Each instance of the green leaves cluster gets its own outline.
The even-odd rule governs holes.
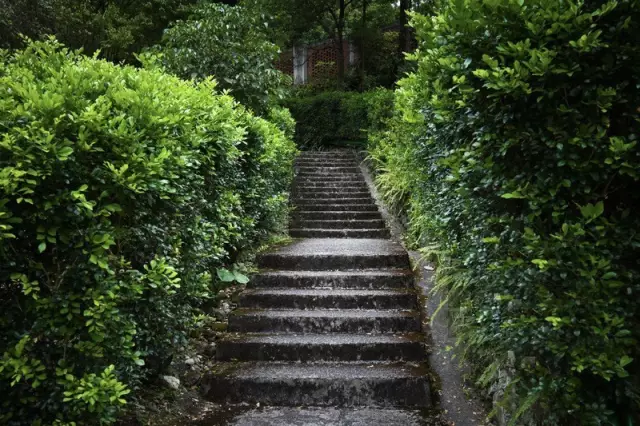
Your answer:
[[[194,311],[213,296],[227,278],[219,273],[233,263],[239,251],[257,242],[282,221],[286,210],[295,146],[283,129],[290,131],[291,119],[284,111],[274,111],[275,123],[254,116],[227,95],[216,94],[216,84],[208,78],[196,84],[170,76],[157,69],[140,70],[82,56],[52,41],[31,43],[26,49],[5,57],[0,71],[0,331],[0,424],[85,423],[111,423],[130,392],[148,374],[159,371],[176,348],[185,343]],[[236,282],[247,278],[233,271]]]
[[[456,314],[457,332],[468,356],[479,369],[479,383],[496,391],[502,383],[502,405],[512,416],[512,424],[560,425],[575,424],[627,424],[640,406],[639,390],[640,282],[638,261],[640,245],[639,192],[640,151],[637,144],[640,121],[640,3],[634,0],[617,0],[604,2],[539,0],[449,0],[441,2],[433,17],[414,15],[413,22],[420,46],[413,56],[418,69],[401,81],[395,95],[395,114],[384,121],[386,127],[370,135],[370,154],[379,171],[378,182],[386,198],[408,214],[412,241],[437,253],[440,264],[438,280]]]
[[[257,113],[264,114],[273,99],[277,99],[283,96],[283,88],[288,78],[275,68],[275,62],[278,58],[279,47],[268,40],[268,21],[266,17],[241,6],[231,7],[223,4],[211,3],[199,5],[186,20],[178,21],[165,31],[160,48],[165,66],[170,72],[185,78],[203,79],[213,76],[221,89],[228,90],[241,103],[251,108]]]
[[[159,41],[165,28],[171,21],[180,17],[187,6],[193,4],[195,0],[141,0],[133,2],[126,0],[0,0],[0,26],[4,29],[0,35],[0,47],[17,48],[24,45],[21,35],[40,40],[50,34],[71,48],[81,48],[89,55],[100,49],[102,56],[110,60],[133,62],[135,53]]]

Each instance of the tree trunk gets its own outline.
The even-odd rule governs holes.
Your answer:
[[[339,83],[343,83],[345,75],[344,45],[344,35],[345,11],[346,6],[345,4],[345,0],[339,0],[340,7],[338,20],[337,25],[337,47],[338,59],[337,57],[338,79]]]
[[[408,12],[411,8],[411,0],[400,0],[400,27],[401,25],[399,36],[399,50],[401,54],[407,52],[411,50],[411,35],[410,30],[408,26]]]
[[[366,25],[366,18],[367,4],[367,0],[363,0],[362,3],[361,31],[359,54],[360,74],[360,91],[364,90],[365,68],[365,47]]]

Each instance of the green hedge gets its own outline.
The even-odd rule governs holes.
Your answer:
[[[197,84],[169,76],[156,69],[141,70],[81,56],[51,41],[30,44],[24,51],[0,55],[0,205],[0,394],[0,424],[110,423],[130,393],[146,375],[159,371],[177,348],[184,344],[197,308],[214,295],[220,283],[216,272],[233,262],[237,252],[250,246],[272,229],[285,214],[295,146],[281,129],[291,129],[291,120],[283,110],[272,114],[277,124],[254,117],[229,96],[215,94],[215,82],[208,80]]]
[[[386,198],[409,213],[411,238],[424,252],[438,255],[438,287],[446,291],[456,330],[466,356],[478,369],[478,383],[489,388],[516,425],[553,425],[635,424],[640,405],[640,302],[640,215],[640,148],[637,144],[640,120],[640,3],[634,0],[569,2],[553,0],[498,1],[480,0],[444,0],[433,17],[414,15],[413,22],[419,43],[416,71],[401,81],[395,96],[397,114],[387,120],[387,128],[371,135],[369,151],[379,173],[378,182]]]
[[[368,113],[368,93],[336,91],[310,95],[293,95],[285,103],[296,121],[296,132],[295,139],[298,146],[306,148],[316,148],[330,145],[364,141],[366,137],[366,131],[369,126]]]

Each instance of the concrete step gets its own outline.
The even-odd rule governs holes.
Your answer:
[[[359,194],[370,195],[369,189],[365,186],[346,185],[329,187],[323,186],[306,186],[297,185],[293,187],[292,193],[296,195],[303,196],[312,197],[316,194],[331,194],[335,193],[341,195],[355,193]]]
[[[335,158],[331,159],[315,158],[316,159],[310,158],[298,158],[294,163],[295,165],[300,166],[350,166],[354,167],[359,166],[359,162],[357,160],[348,158]]]
[[[417,332],[421,330],[421,320],[419,312],[415,311],[347,309],[343,310],[334,309],[324,310],[277,310],[243,309],[234,310],[229,316],[228,332],[270,332],[281,333],[285,332],[302,333],[380,333]]]
[[[376,204],[372,203],[364,204],[306,204],[299,206],[308,212],[315,211],[323,212],[340,211],[348,211],[373,212],[377,212],[378,208]]]
[[[240,299],[241,308],[284,309],[398,309],[402,310],[417,309],[417,295],[412,291],[405,289],[390,289],[378,290],[356,289],[298,289],[284,288],[262,289],[249,289],[242,293]]]
[[[381,219],[367,219],[363,220],[359,219],[354,219],[344,220],[346,219],[333,220],[297,218],[291,222],[290,227],[293,228],[304,228],[327,229],[385,229],[385,222]]]
[[[267,407],[252,409],[246,407],[238,411],[225,425],[230,426],[358,426],[382,425],[387,426],[426,426],[435,424],[419,409],[405,409],[371,408],[366,407],[356,408],[308,407]]]
[[[302,208],[306,211],[322,211],[326,212],[337,211],[343,211],[366,212],[378,212],[378,206],[373,203],[351,204],[333,204],[319,203],[317,204],[308,204],[300,205],[300,208]]]
[[[365,197],[356,197],[334,198],[325,198],[321,199],[317,198],[302,197],[298,197],[292,198],[291,202],[302,207],[309,204],[342,204],[346,205],[351,204],[374,204],[373,198],[369,195]]]
[[[383,363],[379,364],[363,363],[321,363],[315,364],[251,362],[247,363],[219,363],[217,371],[210,373],[204,380],[205,392],[208,398],[216,402],[225,403],[242,402],[250,404],[297,406],[329,406],[333,407],[354,406],[379,407],[426,407],[430,405],[430,394],[427,368],[421,364],[399,363]]]
[[[307,191],[303,192],[293,191],[292,197],[294,200],[298,198],[314,198],[320,200],[343,198],[362,198],[371,197],[369,190],[345,191],[338,189],[333,189],[329,190]]]
[[[309,238],[272,252],[259,255],[257,260],[260,268],[296,270],[324,270],[386,268],[410,268],[408,254],[400,246],[383,239],[376,239],[364,238],[358,239],[328,238]]]
[[[410,270],[402,269],[371,269],[366,270],[318,271],[264,271],[253,276],[249,284],[249,288],[324,288],[347,289],[404,289],[413,287],[414,276]]]
[[[359,183],[349,182],[340,182],[332,181],[328,182],[306,181],[298,181],[294,183],[294,188],[301,190],[307,189],[311,190],[318,189],[327,190],[334,189],[353,188],[357,188],[361,190],[368,190],[368,187],[364,181]]]
[[[426,356],[426,349],[423,335],[419,333],[360,335],[354,334],[229,334],[217,342],[217,359],[223,361],[235,360],[242,361],[299,361],[303,362],[322,361],[423,361]]]
[[[342,221],[359,220],[370,220],[381,219],[381,214],[377,211],[308,211],[300,209],[293,212],[293,222],[302,220],[306,221],[319,220],[327,221],[332,220]]]
[[[338,174],[358,174],[361,172],[359,168],[360,167],[352,166],[300,166],[295,168],[299,173],[309,173],[333,175]]]
[[[309,228],[289,228],[289,235],[294,238],[345,238],[368,239],[379,239],[390,238],[390,232],[386,229],[331,229]]]
[[[312,173],[298,173],[296,176],[296,180],[302,180],[325,181],[356,181],[360,182],[365,180],[361,173],[346,174],[336,175],[331,175]]]
[[[324,151],[322,152],[303,152],[296,158],[301,159],[356,159],[354,152],[348,151]]]

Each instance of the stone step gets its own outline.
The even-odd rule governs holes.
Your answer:
[[[368,189],[368,187],[364,179],[360,180],[328,180],[328,181],[317,179],[310,180],[297,178],[294,182],[292,186],[295,187],[317,187],[334,188],[338,188],[344,186],[359,186]]]
[[[359,173],[350,174],[334,175],[317,174],[311,173],[312,174],[304,173],[300,173],[296,175],[296,180],[302,180],[325,181],[327,182],[332,181],[357,181],[359,182],[364,181],[364,177]]]
[[[302,196],[312,197],[318,194],[339,194],[341,196],[349,194],[370,195],[369,189],[365,186],[346,185],[329,187],[321,186],[303,186],[297,185],[293,187],[292,194]]]
[[[376,204],[372,203],[364,204],[306,204],[299,206],[307,212],[315,211],[320,212],[342,211],[344,212],[348,211],[359,212],[378,212],[378,208]]]
[[[359,166],[359,162],[357,160],[349,158],[335,158],[331,159],[315,158],[316,159],[310,158],[298,158],[294,163],[295,165],[300,166],[350,166],[355,167]]]
[[[373,198],[369,195],[366,197],[355,197],[335,198],[323,198],[323,199],[303,197],[296,198],[292,198],[291,202],[302,207],[309,204],[340,204],[344,205],[357,204],[374,204]]]
[[[269,310],[240,308],[234,311],[229,315],[228,332],[273,332],[280,333],[284,332],[303,333],[377,333],[418,332],[421,328],[421,321],[420,314],[416,311],[378,310],[345,309],[315,310]]]
[[[311,190],[318,189],[325,189],[323,190],[332,189],[355,188],[362,190],[368,190],[368,187],[364,181],[360,183],[348,182],[337,182],[333,181],[329,182],[318,182],[296,181],[293,187],[299,190],[303,190],[307,189]]]
[[[301,166],[296,168],[299,173],[305,173],[328,174],[332,175],[337,174],[358,174],[361,172],[359,167],[353,166],[328,166],[330,167],[322,166]]]
[[[292,221],[290,225],[291,228],[303,228],[326,229],[385,229],[385,222],[381,219],[369,219],[363,220],[357,219],[343,220],[345,219],[335,220],[312,220],[304,218],[299,218]]]
[[[423,335],[419,333],[406,333],[404,334],[383,334],[373,335],[339,334],[244,334],[235,335],[230,334],[217,342],[217,348],[216,359],[223,361],[235,360],[242,361],[299,361],[303,362],[322,361],[423,361],[426,356],[426,349]]]
[[[386,229],[332,229],[310,228],[289,228],[289,235],[294,238],[344,238],[367,239],[379,239],[390,238],[390,232]]]
[[[295,200],[297,198],[313,198],[321,200],[329,199],[344,198],[362,198],[371,197],[371,193],[367,190],[349,191],[343,191],[340,189],[333,189],[335,190],[317,191],[312,191],[314,192],[307,191],[303,193],[294,191],[291,197]]]
[[[410,268],[408,255],[401,245],[389,240],[379,239],[351,239],[329,238],[318,238],[316,239],[305,239],[271,252],[259,255],[257,259],[258,267],[262,268],[295,270],[329,270],[369,268]]]
[[[396,269],[371,269],[366,270],[318,271],[264,271],[253,276],[249,284],[249,288],[324,288],[347,289],[377,289],[412,288],[414,277],[410,270]]]
[[[297,156],[298,159],[356,159],[355,153],[347,151],[343,152],[337,151],[325,151],[323,152],[303,152]]]
[[[263,289],[249,289],[242,293],[240,299],[240,306],[244,308],[281,309],[399,309],[404,310],[417,309],[417,297],[415,292],[404,289],[369,290],[365,289],[297,289],[285,288]]]
[[[244,408],[225,423],[226,426],[346,426],[368,426],[373,425],[396,426],[425,426],[435,424],[428,420],[429,416],[425,416],[420,409],[399,409],[358,407],[352,408],[310,407],[264,407],[255,409]]]
[[[358,220],[367,220],[380,219],[381,215],[379,211],[315,211],[297,210],[293,212],[293,221],[308,220],[322,220],[326,221],[333,220],[341,221]]]
[[[251,404],[297,406],[329,406],[333,407],[354,406],[379,407],[430,407],[430,393],[427,368],[423,364],[400,363],[320,363],[314,364],[258,362],[246,363],[219,363],[216,371],[208,374],[204,380],[205,393],[210,400],[221,403],[241,402]]]

